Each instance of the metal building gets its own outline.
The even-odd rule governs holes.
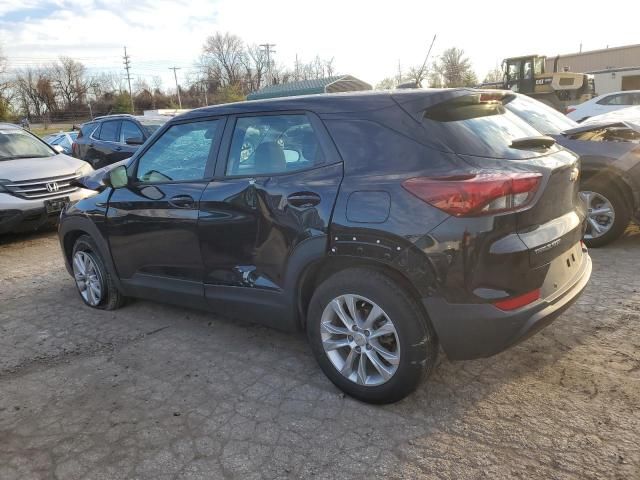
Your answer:
[[[547,57],[545,68],[547,72],[554,71],[554,66],[557,61],[557,71],[567,70],[573,72],[589,73],[594,75],[596,93],[601,94],[624,90],[633,90],[640,89],[640,44],[595,50]]]
[[[298,81],[268,86],[251,93],[247,96],[247,100],[253,100],[279,97],[305,95],[325,93],[333,93],[353,91],[369,90],[373,89],[371,85],[350,75],[341,75],[317,79]]]

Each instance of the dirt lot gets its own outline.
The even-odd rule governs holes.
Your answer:
[[[83,306],[64,268],[54,232],[0,239],[0,479],[55,478],[59,479],[280,478],[511,478],[640,479],[640,230],[634,229],[613,246],[592,252],[595,273],[583,298],[551,326],[518,347],[489,359],[454,364],[442,358],[433,376],[409,398],[395,405],[375,408],[344,397],[318,370],[302,335],[291,335],[227,320],[204,313],[138,301],[116,312],[97,312]]]

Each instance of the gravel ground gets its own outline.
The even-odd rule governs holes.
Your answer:
[[[349,478],[511,478],[640,479],[640,243],[640,229],[632,229],[617,243],[593,252],[594,272],[590,286],[579,302],[545,330],[512,350],[489,359],[452,363],[442,357],[432,377],[405,401],[383,407],[369,406],[344,397],[319,371],[302,334],[291,335],[201,312],[137,301],[116,312],[99,312],[83,306],[65,269],[54,232],[0,238],[0,479],[82,479]]]

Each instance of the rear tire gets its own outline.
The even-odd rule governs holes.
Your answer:
[[[390,277],[376,270],[364,268],[350,268],[332,275],[317,288],[310,302],[307,320],[307,333],[313,353],[322,370],[335,385],[347,394],[364,402],[380,404],[395,402],[403,398],[415,389],[424,375],[430,373],[436,362],[438,351],[437,339],[421,305]]]
[[[101,255],[92,238],[86,234],[76,240],[73,248],[71,262],[78,292],[84,303],[93,308],[108,310],[114,310],[124,305],[126,299],[118,290],[111,275],[107,269]]]
[[[631,219],[631,212],[623,195],[612,181],[601,181],[588,181],[580,186],[581,195],[587,203],[587,230],[584,240],[588,247],[593,248],[604,246],[619,238],[625,231]],[[611,210],[611,213],[604,213],[600,215],[594,212]],[[597,231],[598,227],[601,231]]]

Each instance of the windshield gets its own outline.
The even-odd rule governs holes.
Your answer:
[[[5,130],[0,130],[0,161],[21,158],[33,158],[50,157],[56,155],[54,151],[44,143],[25,131],[17,129]]]
[[[520,95],[516,95],[505,103],[505,107],[519,117],[531,125],[542,134],[549,135],[557,135],[571,128],[575,128],[578,124],[564,115],[550,107],[538,101],[528,97]]]

